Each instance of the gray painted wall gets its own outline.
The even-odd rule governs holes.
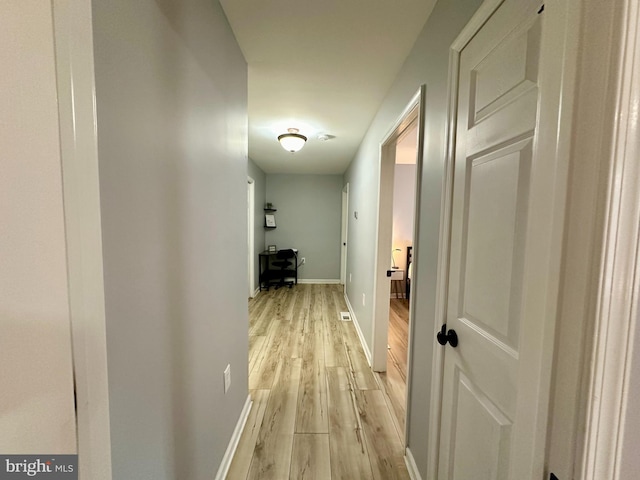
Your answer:
[[[347,292],[361,328],[370,348],[372,347],[372,308],[375,255],[377,193],[379,174],[379,144],[422,83],[426,85],[425,149],[423,163],[419,241],[414,250],[419,270],[419,282],[412,287],[416,298],[412,364],[413,384],[409,400],[411,415],[408,423],[409,445],[421,474],[426,479],[427,445],[428,438],[433,335],[435,328],[435,297],[440,215],[445,148],[445,132],[447,113],[447,82],[449,47],[480,4],[482,0],[439,0],[406,61],[366,134],[357,154],[345,173],[345,182],[350,182],[349,249],[347,272],[353,274],[352,282],[347,284]],[[368,300],[363,308],[360,300],[364,292]],[[353,216],[354,210],[359,212],[357,221]]]
[[[101,201],[102,216],[113,473],[115,479],[211,479],[216,473],[248,394],[247,242],[246,192],[247,174],[247,67],[219,3],[206,0],[116,0],[93,2]],[[226,396],[223,390],[223,369],[230,362],[233,382]]]
[[[306,257],[306,264],[299,268],[299,279],[339,280],[340,276],[341,209],[343,178],[338,175],[300,175],[268,174],[267,179],[266,201],[273,203],[277,210],[275,214],[277,229],[266,231],[265,240],[266,245],[274,244],[279,248],[298,248],[300,257]]]
[[[254,266],[254,289],[259,287],[259,263],[258,254],[265,249],[264,208],[266,200],[266,174],[250,159],[248,160],[247,175],[253,179],[255,184],[254,201]]]

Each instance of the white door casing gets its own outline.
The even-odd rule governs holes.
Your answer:
[[[247,207],[248,249],[248,297],[252,299],[255,295],[255,228],[255,181],[250,177],[248,177],[247,190]]]
[[[585,31],[590,34],[582,36],[581,50],[590,54],[583,63],[580,79],[579,97],[576,101],[580,108],[576,115],[584,125],[574,138],[580,146],[574,154],[577,161],[597,166],[601,188],[602,219],[596,220],[596,239],[602,241],[599,252],[589,251],[597,270],[592,276],[594,288],[587,293],[595,308],[579,317],[576,326],[587,333],[593,340],[589,343],[581,363],[586,371],[584,396],[585,412],[579,414],[587,419],[575,429],[584,434],[585,444],[574,477],[586,480],[608,479],[617,480],[637,478],[640,465],[637,448],[640,443],[638,405],[640,334],[639,314],[640,310],[640,192],[640,117],[637,112],[640,101],[640,4],[635,0],[617,0],[603,4],[591,0],[584,3]],[[580,225],[581,241],[584,237],[584,226]],[[592,324],[587,320],[590,314],[594,317]],[[600,75],[588,74],[599,69]],[[590,207],[591,216],[598,218]]]
[[[74,376],[75,381],[79,478],[98,480],[112,480],[109,391],[107,360],[102,235],[97,144],[93,36],[91,2],[87,0],[54,0],[52,4],[60,129],[60,150],[62,163],[66,242]]]
[[[543,16],[538,13],[540,5],[519,0],[506,0],[485,23],[478,23],[477,32],[460,52],[457,119],[453,183],[449,279],[446,312],[447,329],[457,331],[459,342],[458,348],[445,347],[438,475],[439,479],[515,479],[542,478],[544,451],[544,431],[550,374],[544,368],[550,355],[548,329],[555,317],[552,306],[557,294],[556,272],[552,266],[560,251],[558,229],[564,210],[562,191],[563,166],[556,163],[554,155],[540,155],[540,131],[545,130],[539,122],[548,119],[548,105],[541,110],[540,83],[541,46],[544,32]],[[545,77],[545,82],[554,82],[561,76],[561,72]],[[556,141],[545,135],[545,151]]]

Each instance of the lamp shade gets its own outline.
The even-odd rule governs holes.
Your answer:
[[[298,133],[298,129],[290,128],[287,133],[278,136],[278,140],[284,149],[288,151],[293,153],[299,151],[305,144],[308,138]]]

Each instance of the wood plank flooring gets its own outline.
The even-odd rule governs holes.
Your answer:
[[[404,299],[392,299],[390,305],[388,340],[387,372],[377,374],[384,391],[387,395],[390,406],[400,431],[404,433],[406,410],[406,388],[407,366],[409,311],[408,301]]]
[[[340,285],[304,285],[261,293],[249,302],[250,324],[249,383],[253,405],[227,477],[231,480],[260,479],[292,480],[309,479],[327,480],[340,479],[409,479],[403,456],[404,450],[386,385],[368,366],[353,323],[340,321],[339,312],[347,310]]]

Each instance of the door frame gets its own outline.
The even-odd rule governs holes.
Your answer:
[[[534,441],[537,466],[541,469],[545,456],[548,416],[550,403],[557,300],[559,295],[560,273],[558,266],[561,258],[569,160],[568,155],[571,145],[571,133],[573,126],[572,108],[575,91],[574,78],[578,54],[575,40],[578,32],[579,20],[575,14],[577,0],[567,0],[563,2],[546,2],[544,12],[546,33],[543,37],[541,48],[549,48],[553,45],[557,55],[553,58],[541,58],[540,73],[540,88],[545,90],[545,97],[539,104],[540,118],[545,117],[550,125],[541,128],[537,135],[552,140],[544,143],[536,139],[536,157],[543,155],[557,163],[554,173],[555,194],[549,201],[553,234],[550,244],[545,246],[550,260],[546,268],[549,276],[548,302],[545,306],[544,331],[541,346],[543,353],[543,361],[539,393],[537,431]],[[440,228],[440,234],[436,288],[436,313],[433,326],[434,342],[441,325],[446,322],[447,294],[449,279],[450,243],[453,197],[453,180],[455,153],[458,100],[457,96],[460,61],[460,56],[463,49],[505,0],[485,0],[450,47],[448,83],[448,114]],[[434,348],[432,364],[432,377],[426,478],[438,478],[438,469],[443,387],[444,349]]]
[[[629,410],[630,386],[640,381],[637,365],[633,365],[640,343],[637,318],[640,307],[640,192],[637,187],[640,180],[640,124],[637,117],[637,106],[640,101],[640,7],[636,0],[614,0],[604,8],[591,0],[584,8],[585,29],[593,33],[582,48],[591,53],[585,64],[597,58],[599,68],[612,74],[601,77],[583,75],[577,103],[598,98],[598,109],[583,121],[582,129],[576,128],[578,142],[584,143],[582,160],[597,165],[595,184],[600,190],[598,198],[602,211],[595,229],[595,239],[600,245],[591,277],[591,289],[587,293],[592,301],[588,312],[592,318],[582,322],[594,340],[587,342],[583,361],[584,377],[579,425],[585,432],[584,442],[576,447],[577,477],[587,480],[624,478],[623,466],[637,446],[627,425]]]
[[[386,372],[388,327],[389,321],[390,281],[385,275],[390,266],[392,242],[393,200],[395,157],[396,140],[406,129],[418,123],[414,224],[414,246],[419,241],[420,199],[424,145],[424,129],[426,85],[422,85],[414,95],[382,140],[380,144],[378,197],[374,275],[373,289],[374,293],[372,345],[372,369],[377,372]],[[408,358],[411,359],[415,307],[413,308],[415,295],[410,296],[410,308],[408,348]],[[417,285],[419,251],[414,247],[413,257],[412,282]],[[407,399],[409,398],[411,383],[411,365],[409,360],[407,368]],[[410,412],[407,404],[406,414],[408,418]],[[408,436],[408,422],[404,432]]]
[[[248,192],[247,198],[248,202],[247,214],[248,238],[248,287],[249,291],[248,298],[254,298],[256,289],[255,286],[255,223],[255,181],[251,176],[247,176],[248,184],[247,190]]]
[[[342,190],[342,208],[341,231],[341,261],[340,280],[343,286],[343,291],[346,295],[347,283],[347,269],[348,247],[348,223],[349,215],[348,217],[349,205],[349,183],[346,183]]]
[[[56,66],[65,223],[74,380],[76,397],[76,419],[79,471],[81,477],[99,480],[110,480],[112,476],[110,424],[103,261],[96,117],[92,12],[90,0],[52,0]]]

